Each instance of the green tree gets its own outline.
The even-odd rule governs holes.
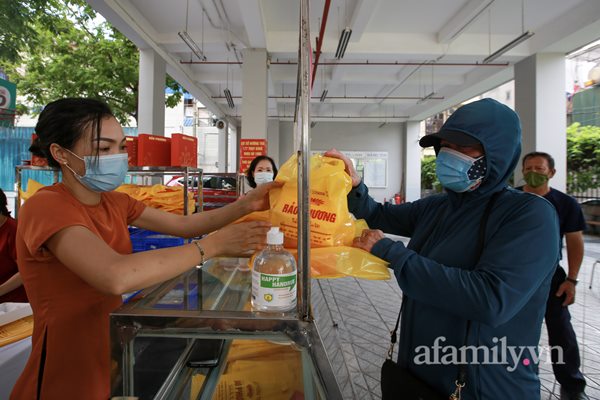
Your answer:
[[[441,185],[437,178],[436,171],[435,156],[430,155],[423,157],[421,165],[421,185],[422,189],[434,189],[439,192],[441,189]]]
[[[50,1],[42,0],[30,0],[26,2],[6,0],[0,1],[0,32],[0,59],[9,62],[16,62],[20,60],[20,51],[26,47],[35,45],[36,33],[31,23],[35,15],[40,15],[44,13],[45,5]]]
[[[19,3],[22,8],[29,10],[26,26],[31,27],[34,37],[20,42],[18,51],[23,55],[15,61],[5,60],[2,66],[12,79],[18,86],[18,92],[38,110],[44,105],[58,98],[79,96],[101,98],[108,103],[121,123],[125,124],[130,117],[137,120],[139,52],[135,45],[109,24],[101,19],[93,9],[82,0],[59,0],[48,2],[46,8],[40,10],[30,6],[37,0],[20,0],[13,3]],[[173,93],[166,98],[166,106],[173,107],[179,102],[183,94],[180,86],[172,78],[167,77],[165,85],[173,89]]]
[[[600,127],[594,126],[583,126],[579,123],[574,123],[567,128],[567,185],[569,193],[582,192],[591,188],[597,188],[600,183]]]

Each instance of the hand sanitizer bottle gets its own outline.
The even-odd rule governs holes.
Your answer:
[[[253,310],[265,312],[280,312],[291,311],[296,307],[297,279],[297,269],[295,260],[292,254],[286,251],[283,247],[284,235],[280,232],[278,227],[272,227],[267,234],[267,247],[256,255],[253,263],[252,280],[252,299],[251,301]]]

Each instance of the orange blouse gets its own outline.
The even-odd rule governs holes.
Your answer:
[[[107,399],[110,395],[110,356],[109,313],[121,305],[121,297],[100,292],[77,276],[44,247],[45,242],[60,230],[72,226],[84,226],[101,238],[113,249],[122,254],[131,254],[132,247],[128,232],[128,225],[140,216],[146,206],[123,193],[113,192],[102,193],[101,202],[94,206],[87,206],[79,202],[63,184],[59,183],[40,190],[26,202],[20,210],[16,244],[19,268],[33,310],[34,322],[31,354],[23,372],[13,389],[10,399]]]

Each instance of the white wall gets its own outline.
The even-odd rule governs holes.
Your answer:
[[[402,123],[390,123],[378,129],[379,123],[359,122],[318,122],[315,127],[311,129],[311,150],[324,150],[335,148],[341,151],[388,151],[388,186],[384,189],[370,189],[371,196],[379,201],[383,201],[384,197],[389,200],[395,193],[400,191],[402,176],[402,156],[403,152],[402,137]],[[280,166],[293,154],[293,122],[281,122],[279,126],[279,156]]]

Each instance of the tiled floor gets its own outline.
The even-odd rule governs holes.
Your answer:
[[[393,326],[399,309],[401,293],[394,278],[389,281],[372,281],[349,278],[329,280],[318,280],[314,283],[322,289],[323,297],[315,307],[321,310],[316,312],[320,331],[328,348],[327,341],[337,340],[337,351],[330,357],[345,399],[380,399],[379,378],[380,369],[385,357],[389,340],[389,331]],[[582,371],[586,377],[588,386],[586,392],[590,398],[600,400],[600,266],[594,277],[593,289],[589,289],[592,266],[596,260],[600,260],[600,236],[586,236],[585,256],[580,275],[576,303],[570,307],[573,325],[578,338],[582,360]],[[560,386],[556,384],[549,364],[540,362],[540,377],[542,386],[541,399],[559,399]],[[542,329],[541,345],[548,344],[545,325]]]

